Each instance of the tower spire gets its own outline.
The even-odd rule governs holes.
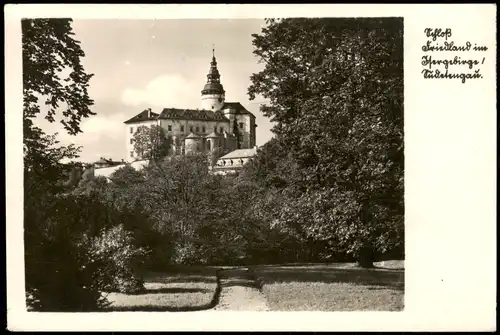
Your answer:
[[[217,62],[215,56],[215,50],[213,46],[212,52],[213,50],[213,55],[212,60],[210,64],[210,68],[209,72],[207,76],[207,83],[220,83],[220,75],[217,66]]]
[[[203,104],[205,109],[212,110],[219,110],[222,106],[224,102],[224,98],[225,92],[223,87],[220,81],[220,74],[217,67],[217,62],[215,56],[215,47],[212,43],[212,59],[210,63],[210,67],[209,71],[207,75],[207,81],[202,91],[202,98]]]

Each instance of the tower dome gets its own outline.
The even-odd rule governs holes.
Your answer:
[[[202,96],[202,108],[208,110],[213,110],[217,111],[221,109],[224,103],[225,96],[225,92],[223,86],[220,82],[220,74],[217,67],[217,62],[214,54],[215,50],[213,48],[213,55],[212,60],[210,64],[210,68],[209,72],[207,76],[207,82],[201,92]]]

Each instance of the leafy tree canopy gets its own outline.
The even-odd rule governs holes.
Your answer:
[[[247,91],[252,100],[259,93],[271,102],[261,110],[275,122],[276,141],[262,151],[256,161],[253,171],[267,179],[275,178],[273,174],[286,171],[279,168],[280,160],[287,158],[297,173],[281,173],[283,187],[298,186],[303,195],[287,205],[294,207],[292,219],[282,216],[281,222],[320,222],[308,234],[320,240],[336,240],[354,229],[348,240],[356,253],[367,245],[373,246],[392,230],[401,228],[403,213],[403,29],[402,19],[382,18],[350,19],[298,19],[268,20],[261,33],[253,35],[254,52],[265,64],[265,68],[251,77],[252,84]],[[334,216],[325,216],[310,207],[318,205],[325,197],[336,210]],[[331,197],[321,196],[326,191]],[[379,250],[386,246],[381,241]],[[330,238],[325,238],[325,232],[329,232]]]
[[[153,125],[151,126],[140,126],[134,134],[133,137],[134,151],[136,155],[142,159],[154,160],[158,160],[167,156],[173,143],[165,135],[165,133],[162,127],[158,125]]]

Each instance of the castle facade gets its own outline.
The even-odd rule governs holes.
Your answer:
[[[134,153],[134,144],[133,139],[138,127],[156,125],[162,128],[171,146],[170,151],[173,155],[201,152],[209,152],[212,159],[211,165],[216,169],[225,170],[230,166],[238,167],[256,153],[256,129],[255,116],[250,112],[239,102],[225,102],[225,91],[221,83],[215,55],[213,54],[209,72],[207,76],[207,81],[201,92],[201,109],[191,109],[165,108],[157,113],[147,109],[124,122],[126,129],[127,162],[132,162],[143,159]],[[236,160],[233,164],[233,155]],[[230,158],[225,159],[228,154]]]

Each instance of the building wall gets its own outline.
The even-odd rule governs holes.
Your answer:
[[[131,144],[131,141],[138,128],[141,126],[147,126],[149,127],[153,125],[158,124],[158,120],[147,120],[149,121],[144,121],[131,124],[126,124],[126,128],[125,126],[126,132],[126,161],[131,162],[136,160],[137,158],[135,154],[134,152],[133,154],[134,146],[132,142]]]
[[[255,146],[255,139],[254,141],[255,136],[252,136],[252,128],[255,132],[254,126],[255,122],[251,116],[247,114],[240,115],[236,115],[236,121],[238,124],[238,128],[241,135],[242,136],[241,141],[241,149],[246,149],[251,148]]]
[[[229,133],[234,133],[234,122],[236,122],[238,126],[239,131],[241,135],[241,149],[253,148],[256,142],[255,129],[255,118],[248,114],[236,114],[236,109],[232,108],[228,108],[223,111],[226,117],[230,120],[229,129]],[[243,127],[240,127],[242,123]]]
[[[251,157],[245,157],[241,158],[223,159],[219,158],[211,169],[211,173],[223,175],[238,173],[242,169],[244,165],[250,161]]]
[[[192,132],[207,135],[215,131],[215,127],[218,133],[224,132],[229,132],[229,123],[220,121],[194,120],[162,119],[158,120],[146,121],[126,125],[126,147],[127,161],[129,162],[137,160],[135,153],[132,154],[134,147],[133,143],[130,142],[138,127],[143,126],[149,126],[157,124],[163,128],[166,136],[172,140],[172,151],[180,154],[183,152],[184,142],[184,138]]]
[[[228,122],[199,120],[189,120],[167,119],[160,119],[160,125],[164,130],[167,137],[171,137],[173,143],[178,143],[179,147],[172,148],[179,154],[183,152],[184,138],[192,132],[196,134],[207,135],[214,132],[220,133],[224,131],[228,132],[229,126]]]
[[[233,169],[239,169],[243,167],[246,163],[248,163],[251,158],[252,157],[243,157],[241,158],[237,158],[221,159],[223,158],[218,159],[216,163],[216,167],[218,167],[222,169],[224,168]]]
[[[229,126],[228,122],[215,121],[197,120],[188,120],[166,119],[160,119],[160,126],[164,129],[166,136],[171,136],[184,137],[188,135],[192,132],[196,134],[203,134],[207,135],[214,132],[214,127],[218,128],[217,129],[217,133],[221,133],[221,130],[225,131],[229,131]]]
[[[206,110],[208,110],[217,111],[221,109],[224,103],[224,97],[223,95],[215,94],[205,94],[207,95],[202,95],[202,108]]]

